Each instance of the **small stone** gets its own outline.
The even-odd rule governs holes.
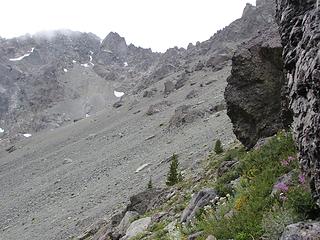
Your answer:
[[[216,237],[215,237],[211,235],[210,235],[205,239],[208,240],[217,240]]]
[[[150,140],[156,137],[154,136],[156,135],[152,135],[148,137],[144,140],[146,141]]]
[[[63,162],[63,164],[69,164],[73,162],[73,160],[69,158],[65,158]]]

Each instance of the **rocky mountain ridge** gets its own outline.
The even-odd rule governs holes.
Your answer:
[[[108,108],[117,100],[112,93],[115,89],[124,92],[128,95],[138,95],[146,89],[160,80],[171,75],[178,88],[182,86],[194,71],[217,71],[230,64],[230,59],[238,44],[251,37],[257,31],[269,25],[273,18],[274,10],[272,6],[258,1],[257,6],[247,5],[242,17],[227,27],[221,30],[208,40],[194,45],[190,44],[187,49],[177,47],[169,49],[164,53],[155,53],[148,49],[136,47],[132,44],[128,45],[120,35],[112,32],[101,42],[99,38],[93,34],[63,30],[50,33],[43,32],[32,36],[28,35],[12,39],[1,39],[0,44],[1,83],[0,81],[1,99],[0,127],[4,129],[3,138],[7,139],[3,144],[21,138],[21,133],[31,133],[46,129],[55,128]],[[109,94],[96,93],[85,89],[93,85],[99,85],[101,89],[105,89]],[[77,69],[81,74],[75,74],[71,69]]]

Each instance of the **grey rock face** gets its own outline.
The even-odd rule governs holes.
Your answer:
[[[128,52],[128,47],[124,38],[119,35],[118,33],[112,32],[107,35],[107,36],[103,41],[101,45],[101,48],[106,52],[113,53],[120,57],[125,58]]]
[[[276,133],[279,129],[283,129],[285,125],[282,118],[283,113],[282,94],[282,90],[286,83],[283,70],[282,52],[282,48],[279,34],[275,30],[267,32],[263,35],[252,39],[247,43],[241,46],[235,54],[232,60],[232,71],[231,75],[228,79],[228,85],[225,91],[225,98],[227,105],[228,114],[233,124],[233,130],[238,139],[248,148],[252,148],[260,138],[271,136]]]
[[[164,93],[165,95],[169,95],[170,93],[174,91],[175,87],[174,83],[171,81],[166,81],[164,84]]]
[[[215,190],[211,189],[206,189],[202,190],[193,196],[189,204],[186,209],[182,213],[180,221],[183,222],[187,222],[191,220],[196,215],[197,211],[210,203],[210,201],[215,200],[215,199],[217,196],[217,194]]]
[[[294,113],[294,120],[293,127],[296,141],[298,146],[300,162],[303,169],[311,178],[311,186],[314,197],[320,206],[320,109],[320,15],[320,11],[316,0],[297,1],[283,0],[278,0],[278,19],[283,47],[284,45],[283,53],[287,74],[290,99],[290,105]]]
[[[54,114],[47,114],[45,110],[66,99],[74,99],[74,96],[66,91],[65,86],[60,82],[61,76],[65,73],[62,69],[70,69],[73,65],[73,61],[79,62],[88,62],[90,54],[98,49],[100,42],[99,38],[91,34],[68,31],[55,31],[49,37],[48,33],[39,33],[32,36],[28,35],[22,37],[0,41],[0,90],[1,94],[0,99],[0,122],[13,137],[20,132],[33,132],[41,130],[48,127],[51,123],[59,125],[67,120],[62,116],[62,112]]]
[[[318,240],[320,235],[320,224],[319,222],[315,222],[305,223],[301,222],[301,223],[294,224],[287,226],[280,239],[281,240]]]

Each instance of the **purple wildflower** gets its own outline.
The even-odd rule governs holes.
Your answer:
[[[282,166],[288,166],[289,164],[290,163],[286,160],[282,160],[281,163]]]
[[[290,163],[294,161],[295,161],[296,158],[292,156],[290,156],[286,159],[281,161],[281,165],[284,166],[289,166]]]
[[[289,163],[294,161],[295,159],[295,157],[291,156],[289,156],[287,161],[289,162]]]
[[[273,187],[276,189],[282,192],[287,192],[289,189],[288,185],[282,182],[278,183]]]
[[[301,184],[305,184],[306,180],[304,174],[300,174],[298,178],[299,178],[299,183]]]

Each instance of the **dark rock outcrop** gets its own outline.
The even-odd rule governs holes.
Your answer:
[[[283,47],[283,53],[285,68],[287,72],[289,93],[290,97],[290,105],[294,113],[294,119],[293,128],[300,155],[300,162],[303,169],[309,176],[314,197],[320,205],[320,10],[319,1],[315,0],[296,1],[288,0],[278,0],[278,13],[277,13]]]
[[[290,122],[290,118],[283,121],[282,117],[283,113],[282,98],[282,91],[286,83],[283,70],[282,51],[282,46],[280,41],[280,37],[276,30],[271,30],[258,37],[252,39],[247,43],[239,47],[232,60],[232,71],[231,75],[228,79],[228,85],[225,92],[228,114],[233,124],[233,130],[238,139],[248,148],[252,148],[260,138],[271,136],[281,129]]]

